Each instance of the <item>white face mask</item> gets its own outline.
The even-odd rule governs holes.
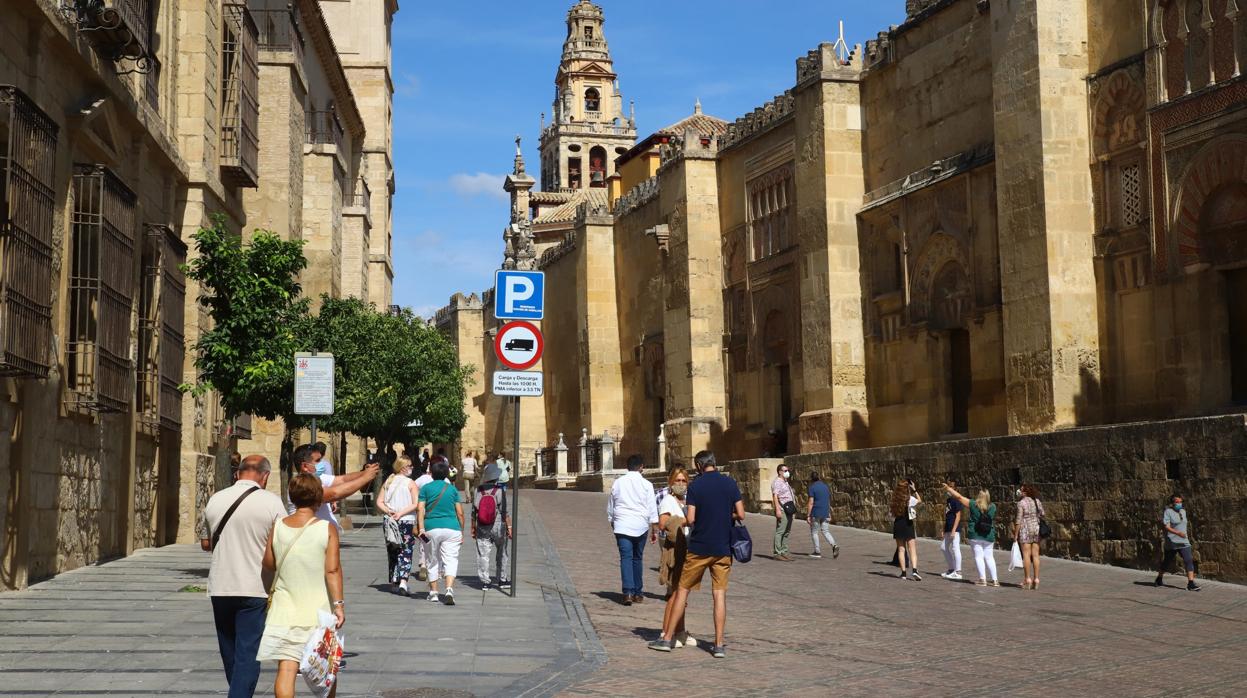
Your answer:
[[[789,479],[791,475],[790,471],[786,471],[781,473],[781,477],[785,479]]]

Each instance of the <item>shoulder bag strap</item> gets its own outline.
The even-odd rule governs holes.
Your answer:
[[[320,521],[317,517],[300,528],[299,532],[292,541],[286,551],[284,551],[281,557],[276,563],[274,571],[273,579],[270,585],[269,593],[270,599],[275,589],[280,570],[285,560],[308,528]],[[274,527],[274,543],[276,538],[276,530]]]
[[[221,535],[225,526],[242,502],[251,494],[260,489],[260,487],[256,486],[250,488],[235,500],[225,513],[212,535],[210,545],[210,550],[214,550],[218,543]]]
[[[449,484],[444,484],[443,490],[439,494],[427,507],[426,511],[433,509],[444,495],[449,488]]]

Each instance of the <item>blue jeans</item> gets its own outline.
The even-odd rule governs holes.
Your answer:
[[[254,694],[260,673],[260,663],[256,658],[265,623],[267,608],[267,598],[215,596],[211,598],[220,651],[228,684],[230,698],[251,698]]]
[[[643,586],[643,554],[647,535],[631,536],[616,533],[615,536],[619,550],[622,587],[622,592],[625,596],[632,595],[641,595]]]

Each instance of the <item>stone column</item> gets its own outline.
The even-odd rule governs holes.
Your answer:
[[[657,459],[658,457],[657,468],[664,473],[667,469],[666,439],[665,432],[665,424],[659,424],[659,435],[657,438]]]
[[[615,470],[615,443],[613,439],[609,434],[604,432],[599,440],[599,464],[602,471],[607,472]]]
[[[805,411],[800,417],[800,452],[816,452],[868,445],[861,282],[856,213],[861,207],[865,191],[860,100],[861,49],[850,55],[846,66],[831,44],[824,44],[798,61],[795,97],[797,222],[801,258],[800,271],[801,336]]]
[[[577,258],[577,337],[580,343],[580,413],[591,434],[611,430],[622,432],[624,425],[624,405],[616,288],[613,218],[607,209],[592,209],[586,203],[578,213],[576,227],[583,251]]]
[[[726,414],[723,358],[722,245],[717,190],[716,144],[702,144],[698,135],[690,132],[677,144],[664,153],[664,163],[659,172],[661,191],[661,206],[669,230],[668,255],[663,271],[665,292],[663,323],[668,397],[667,416],[674,427],[671,436],[679,453],[689,454],[709,446],[722,430]]]
[[[1089,117],[1086,102],[1086,22],[1073,19],[1086,16],[1086,0],[1015,0],[991,3],[994,112],[1007,416],[1009,433],[1031,433],[1098,420],[1099,360],[1093,245],[1094,220],[1091,201]]]

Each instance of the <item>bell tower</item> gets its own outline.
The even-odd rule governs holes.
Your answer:
[[[580,0],[567,12],[567,35],[555,80],[556,89],[550,126],[543,127],[540,141],[542,190],[550,191],[606,187],[606,180],[614,171],[614,160],[636,143],[635,118],[625,115],[617,77],[603,30],[604,15],[601,7],[587,0]]]

